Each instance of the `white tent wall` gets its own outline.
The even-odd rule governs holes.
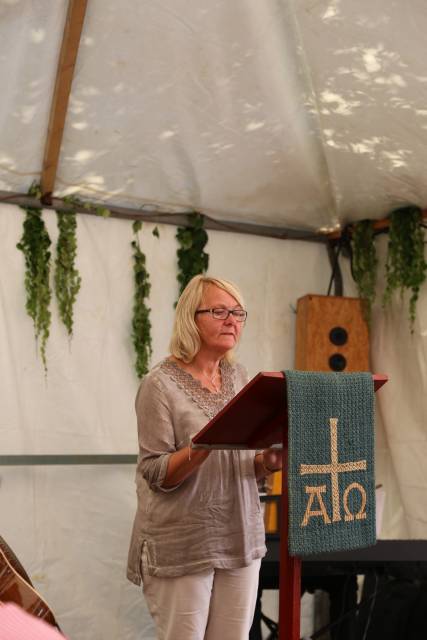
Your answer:
[[[0,236],[2,240],[0,270],[1,407],[0,428],[3,454],[79,454],[136,452],[136,432],[133,402],[137,386],[130,335],[132,299],[131,221],[78,216],[78,266],[83,280],[75,311],[75,333],[71,346],[57,316],[54,302],[51,334],[48,345],[48,374],[46,379],[36,353],[32,324],[25,311],[23,255],[15,248],[22,234],[23,212],[15,206],[1,205],[0,210]],[[57,615],[66,633],[74,640],[87,638],[109,640],[153,637],[151,623],[139,590],[125,581],[126,552],[135,505],[133,465],[90,466],[0,467],[0,511],[3,515],[1,533],[12,546],[38,588]],[[293,367],[295,324],[294,310],[297,298],[308,293],[326,293],[330,270],[324,245],[292,242],[221,232],[209,232],[210,273],[233,279],[244,292],[250,317],[238,355],[252,376],[259,370],[275,370]],[[414,402],[402,433],[400,399],[395,383],[400,375],[407,376],[398,353],[391,355],[383,336],[393,342],[393,324],[374,336],[373,355],[375,370],[389,372],[394,385],[379,392],[380,417],[385,416],[387,428],[384,433],[380,419],[377,424],[377,481],[384,485],[387,497],[382,537],[423,536],[426,531],[422,521],[406,530],[406,517],[418,518],[421,499],[415,500],[426,483],[419,437],[414,447],[421,457],[419,466],[410,466],[407,448],[400,446],[421,423],[419,403]],[[175,226],[160,225],[160,239],[152,236],[153,225],[146,223],[140,235],[152,281],[153,363],[166,355],[177,289]],[[54,211],[42,213],[54,244],[57,233]],[[415,473],[419,487],[401,504],[400,487],[406,492]],[[354,293],[347,263],[343,264],[347,296]],[[390,457],[388,434],[397,448]],[[401,331],[411,338],[403,315]],[[379,328],[386,317],[377,309]],[[423,295],[419,305],[419,317],[426,301]],[[404,379],[401,389],[409,390]]]
[[[1,404],[0,427],[3,454],[64,454],[137,453],[137,442],[133,402],[138,383],[133,368],[133,352],[130,336],[133,291],[131,245],[132,221],[78,215],[78,265],[83,283],[75,306],[75,333],[71,346],[57,314],[54,300],[51,334],[47,347],[48,373],[45,379],[41,360],[37,358],[32,323],[25,311],[24,256],[15,248],[21,237],[24,212],[13,205],[0,205],[0,236],[3,240],[0,261],[0,288]],[[150,639],[150,624],[139,590],[125,581],[125,564],[130,531],[136,503],[132,466],[96,466],[0,467],[0,511],[3,515],[1,533],[23,563],[41,594],[46,598],[71,640]],[[238,354],[252,376],[259,370],[277,370],[293,367],[296,299],[309,292],[326,293],[330,272],[325,246],[306,242],[291,242],[223,232],[209,232],[210,273],[234,280],[243,291],[250,316]],[[160,225],[160,239],[152,236],[153,225],[146,223],[140,235],[152,281],[153,364],[166,355],[173,318],[173,303],[177,295],[175,226]],[[44,211],[43,216],[54,245],[57,236],[55,212]]]
[[[402,300],[399,294],[395,295],[391,308],[384,312],[380,302],[385,283],[380,281],[378,299],[373,311],[372,351],[372,364],[375,371],[386,371],[391,379],[378,395],[379,407],[378,422],[384,426],[381,432],[381,443],[386,443],[390,453],[387,464],[389,471],[395,470],[397,484],[388,482],[388,491],[394,491],[399,502],[388,502],[394,505],[394,511],[389,510],[386,515],[387,527],[394,537],[427,539],[427,503],[425,497],[427,486],[427,474],[425,462],[427,453],[426,414],[427,407],[426,388],[427,293],[425,285],[421,290],[416,310],[416,319],[411,333],[409,318],[409,297],[406,293]],[[380,259],[380,271],[383,271],[387,246],[387,238],[381,238],[378,247]],[[380,457],[386,453],[381,449]]]

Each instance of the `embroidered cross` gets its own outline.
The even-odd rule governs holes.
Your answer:
[[[338,455],[338,418],[329,418],[330,428],[331,458],[330,464],[311,465],[305,464],[300,465],[300,475],[317,474],[330,474],[331,478],[332,492],[332,521],[335,522],[341,521],[339,487],[339,474],[342,473],[367,469],[367,461],[363,460],[348,462],[339,462]],[[324,514],[325,510],[321,494],[325,491],[325,486],[319,487],[306,487],[306,492],[311,494],[305,517],[303,522],[303,526],[307,524],[310,515],[323,515],[325,523],[330,519],[326,520]],[[321,507],[321,511],[309,511],[315,494]]]

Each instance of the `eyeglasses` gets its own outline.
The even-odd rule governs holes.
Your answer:
[[[220,307],[218,308],[202,309],[196,311],[196,315],[204,313],[210,313],[214,319],[223,320],[227,320],[230,314],[234,317],[236,321],[240,322],[244,322],[247,317],[247,311],[242,309],[229,309]]]

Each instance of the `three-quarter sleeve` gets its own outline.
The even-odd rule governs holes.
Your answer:
[[[162,486],[167,472],[169,456],[177,450],[171,410],[167,400],[166,394],[162,386],[161,381],[149,375],[142,382],[137,396],[135,405],[137,417],[139,450],[138,465],[138,470],[153,491],[163,491],[167,492],[175,489],[178,485],[166,488]]]

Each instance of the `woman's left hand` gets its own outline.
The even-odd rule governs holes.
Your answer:
[[[282,469],[283,457],[283,449],[269,448],[260,453],[255,456],[255,470],[257,481],[273,473]]]
[[[264,466],[268,471],[273,472],[278,471],[282,469],[283,459],[283,450],[275,448],[264,449],[263,454],[263,462]]]

